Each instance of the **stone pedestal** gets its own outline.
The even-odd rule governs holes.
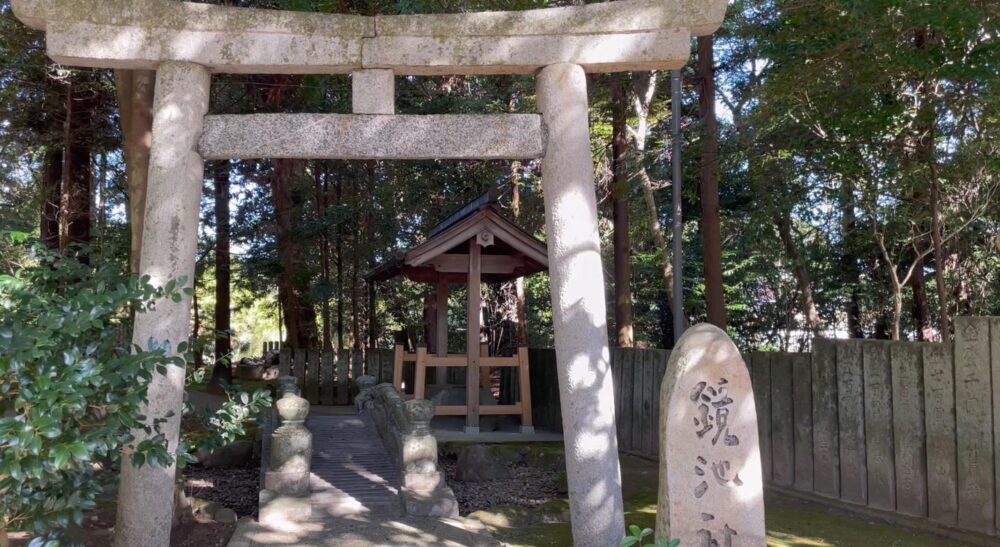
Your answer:
[[[615,419],[615,407],[609,356],[604,282],[588,122],[588,104],[585,73],[579,65],[561,63],[545,67],[537,73],[538,104],[548,136],[542,168],[554,333],[574,545],[580,547],[617,545],[624,536],[625,531]]]
[[[301,395],[296,377],[289,375],[284,375],[277,378],[278,388],[278,395],[279,399],[290,393],[296,395]]]
[[[355,405],[359,414],[365,409],[372,408],[374,401],[374,389],[377,384],[376,378],[369,375],[361,375],[354,381],[358,392],[355,398]]]
[[[261,523],[271,523],[301,520],[309,517],[309,483],[311,468],[312,444],[312,434],[304,425],[304,421],[309,411],[309,402],[289,391],[276,404],[283,423],[272,435],[270,465],[264,476],[264,488],[260,494],[259,519]]]
[[[435,405],[428,400],[409,400],[403,406],[407,427],[400,435],[401,495],[407,515],[434,517],[458,517],[458,504],[451,489],[447,485],[444,478],[437,465],[438,449],[436,440],[430,428],[430,421],[434,417]]]
[[[143,240],[140,259],[140,275],[148,275],[152,286],[163,286],[170,280],[185,277],[184,286],[190,287],[194,278],[200,203],[204,170],[203,161],[196,151],[209,101],[210,73],[205,67],[189,63],[167,62],[160,65],[156,77],[151,149]],[[132,466],[130,452],[123,453],[114,544],[120,547],[143,545],[168,545],[173,512],[175,466]],[[164,300],[148,311],[136,315],[132,343],[145,349],[164,348],[168,355],[174,355],[179,344],[189,339],[191,296],[183,295],[179,304]],[[161,430],[167,441],[167,451],[172,454],[177,447],[183,403],[185,372],[183,367],[168,366],[164,374],[154,374],[148,389],[148,399],[144,412],[148,421],[164,419]],[[136,430],[136,443],[148,438],[144,431]]]

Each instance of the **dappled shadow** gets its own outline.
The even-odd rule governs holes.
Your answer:
[[[377,434],[371,420],[365,417],[347,416],[315,416],[308,419],[308,427],[313,433],[312,475],[310,479],[311,503],[314,517],[322,515],[336,517],[355,515],[377,515],[394,517],[400,515],[401,503],[398,490],[399,478],[395,466]]]
[[[461,546],[480,547],[499,545],[478,521],[463,519],[401,518],[379,518],[363,516],[345,517],[328,517],[301,523],[287,523],[283,525],[270,527],[247,521],[242,522],[230,544],[250,546],[280,546],[285,545],[308,546],[367,547],[374,545],[439,546],[457,547]]]

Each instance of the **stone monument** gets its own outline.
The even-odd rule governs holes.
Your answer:
[[[656,537],[681,540],[681,544],[702,547],[765,546],[765,535],[763,490],[755,404],[748,371],[735,345],[723,331],[710,324],[700,324],[686,331],[672,352],[661,387],[659,486]]]

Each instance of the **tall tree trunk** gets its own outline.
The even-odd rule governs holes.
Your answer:
[[[612,118],[613,220],[614,225],[613,240],[616,335],[618,346],[623,347],[632,347],[634,343],[631,288],[630,243],[629,239],[630,225],[628,196],[630,189],[627,164],[628,144],[626,133],[627,114],[627,96],[623,75],[614,75],[611,85]]]
[[[696,69],[699,88],[699,107],[703,128],[703,143],[701,152],[700,183],[703,259],[705,283],[705,292],[708,321],[724,330],[727,324],[722,266],[721,223],[718,172],[718,126],[715,111],[715,100],[714,49],[712,36],[702,36],[697,38],[698,59]]]
[[[65,175],[63,187],[61,216],[63,221],[63,231],[60,245],[64,248],[72,244],[88,244],[90,240],[91,219],[92,179],[91,159],[92,125],[96,103],[96,94],[77,81],[70,85],[67,104]],[[88,257],[84,256],[80,258],[86,261]]]
[[[378,174],[383,170],[378,165],[374,175],[368,179],[367,196],[368,205],[365,216],[366,234],[366,239],[368,243],[369,271],[373,270],[377,263],[375,253],[375,227],[374,214],[376,202],[375,191]],[[374,350],[377,346],[378,332],[376,290],[375,281],[369,279],[367,285],[368,304],[367,308],[368,347]]]
[[[95,186],[95,212],[94,216],[97,228],[98,235],[103,232],[106,226],[107,196],[106,197],[107,178],[109,167],[107,152],[100,154],[101,161]]]
[[[791,263],[802,300],[802,309],[806,319],[806,326],[814,335],[818,335],[820,327],[820,318],[813,294],[811,277],[798,250],[792,231],[792,224],[790,212],[785,209],[775,212],[774,218],[786,255]]]
[[[949,298],[945,278],[946,259],[945,259],[942,239],[942,227],[940,211],[940,188],[935,167],[932,173],[930,188],[930,200],[932,219],[931,240],[932,238],[934,264],[935,282],[938,304],[940,341],[949,341],[951,332],[949,309]]]
[[[911,306],[911,311],[917,338],[919,341],[933,341],[935,338],[934,330],[931,324],[931,320],[927,298],[926,288],[923,273],[923,265],[921,264],[910,278],[909,282],[913,295]]]
[[[663,347],[668,347],[673,344],[673,327],[671,311],[673,307],[673,266],[667,238],[659,216],[659,209],[655,199],[653,183],[644,165],[650,108],[656,89],[659,76],[657,72],[637,72],[632,74],[634,96],[633,107],[637,122],[634,132],[635,148],[639,159],[637,170],[647,215],[649,219],[653,241],[660,254],[664,301],[661,310],[665,310],[661,321],[665,327],[662,331],[664,332]]]
[[[841,274],[843,282],[849,287],[850,293],[847,309],[847,325],[850,338],[865,338],[861,322],[860,290],[861,274],[858,258],[855,254],[856,226],[856,210],[854,192],[855,188],[852,180],[844,179],[839,198],[841,213]]]
[[[515,281],[516,315],[518,328],[516,340],[519,347],[527,347],[529,343],[526,309],[525,281],[523,277],[518,277]],[[521,173],[522,165],[520,161],[512,161],[511,166],[511,206],[515,224],[519,223],[521,216]]]
[[[58,249],[60,245],[60,218],[59,218],[63,178],[63,147],[49,146],[46,151],[44,158],[44,167],[42,195],[43,200],[40,217],[40,238],[48,249]]]
[[[144,221],[150,148],[152,135],[153,105],[155,82],[155,71],[145,70],[115,70],[116,92],[119,105],[123,143],[123,153],[126,165],[126,186],[128,198],[128,213],[131,237],[130,254],[130,271],[134,274],[138,273]]]
[[[344,264],[343,257],[343,222],[338,221],[335,237],[336,271],[337,323],[337,344],[336,348],[338,352],[344,350],[344,292],[343,281],[344,273],[343,268]],[[341,180],[337,179],[335,185],[335,197],[338,207],[341,207],[343,202],[343,189]]]
[[[321,278],[327,289],[323,296],[321,307],[321,319],[323,327],[322,334],[322,347],[324,351],[332,351],[330,298],[328,290],[330,286],[330,250],[328,229],[324,227],[323,233],[321,237]],[[318,215],[325,226],[328,194],[328,174],[325,162],[317,162],[315,175],[316,185]]]
[[[940,205],[940,182],[938,176],[936,141],[936,116],[929,89],[931,82],[924,82],[923,104],[921,110],[921,117],[924,121],[924,130],[921,136],[920,144],[929,179],[929,205],[931,216],[931,241],[933,248],[936,293],[938,301],[938,325],[941,341],[948,341],[951,333],[948,292],[945,279],[945,262]]]
[[[302,195],[297,187],[304,175],[304,162],[300,160],[279,159],[274,161],[275,166],[272,182],[278,229],[278,251],[281,270],[279,277],[279,294],[283,303],[287,343],[290,348],[301,349],[315,347],[317,340],[316,311],[305,301],[305,294],[308,289],[308,280],[304,280],[301,271],[307,266],[301,243]]]
[[[211,384],[232,383],[231,355],[231,297],[230,214],[229,210],[230,198],[230,179],[231,163],[227,160],[214,161],[215,203],[216,244],[215,255],[215,273],[216,277],[215,290],[216,303],[215,308],[215,363],[212,374]]]
[[[359,274],[361,267],[361,263],[359,249],[360,243],[360,224],[357,222],[352,222],[354,227],[352,235],[353,242],[351,255],[352,259],[351,272],[351,304],[352,326],[352,349],[360,349],[362,345],[361,322],[360,311]],[[360,202],[357,182],[355,182],[352,188],[353,200],[351,204],[354,218],[358,210],[356,206]]]

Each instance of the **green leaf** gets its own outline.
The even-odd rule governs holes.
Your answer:
[[[51,450],[50,454],[52,457],[52,463],[56,469],[62,469],[68,461],[71,455],[70,450],[64,445],[57,445]]]

